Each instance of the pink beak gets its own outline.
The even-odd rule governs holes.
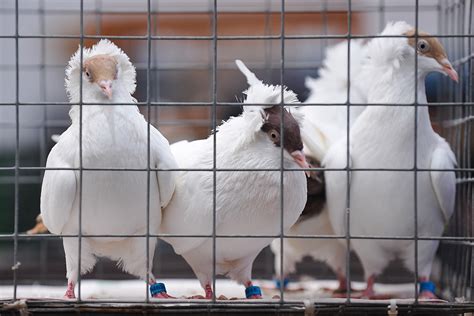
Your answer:
[[[297,150],[297,151],[292,152],[291,155],[295,161],[301,168],[305,169],[307,169],[310,168],[302,151]],[[310,177],[310,171],[308,170],[306,170],[305,173],[308,176],[306,177]]]
[[[110,101],[112,98],[112,81],[108,80],[101,80],[98,84],[102,90],[102,91],[107,97]]]
[[[449,61],[445,58],[440,63],[443,68],[444,73],[450,77],[453,81],[458,82],[459,82],[459,78],[458,73],[454,69]]]

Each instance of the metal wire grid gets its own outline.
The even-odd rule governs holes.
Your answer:
[[[18,228],[19,200],[19,178],[21,170],[37,170],[44,171],[46,167],[20,167],[19,106],[43,104],[52,105],[72,105],[66,102],[19,102],[19,40],[25,38],[38,38],[79,39],[82,47],[85,39],[100,39],[102,35],[84,35],[84,3],[80,0],[80,35],[19,35],[19,9],[18,0],[15,0],[15,35],[1,35],[0,38],[11,38],[15,40],[15,77],[16,83],[14,103],[5,102],[0,105],[15,105],[15,121],[16,138],[15,155],[15,167],[0,167],[0,170],[13,170],[15,174],[15,191],[14,230],[13,234],[1,234],[0,240],[14,240],[13,300],[17,299],[18,240],[36,238],[43,239],[66,237],[77,237],[80,244],[83,237],[122,237],[145,238],[148,246],[150,237],[162,237],[167,236],[180,237],[213,238],[213,257],[214,267],[213,288],[216,289],[215,264],[216,238],[281,238],[302,238],[345,239],[349,250],[351,239],[415,240],[415,245],[420,240],[440,240],[445,243],[461,245],[464,265],[461,270],[451,269],[450,273],[461,271],[462,276],[470,276],[473,237],[470,228],[460,236],[456,236],[466,227],[464,222],[457,222],[451,225],[451,234],[447,237],[419,236],[417,230],[417,211],[415,190],[414,236],[359,236],[350,234],[350,221],[347,220],[347,234],[342,236],[322,235],[289,236],[283,233],[283,173],[301,169],[288,169],[283,167],[283,148],[282,152],[282,163],[279,169],[244,169],[240,170],[216,168],[216,139],[214,133],[214,163],[212,169],[185,169],[189,171],[213,171],[214,190],[213,195],[213,230],[211,235],[179,235],[149,234],[149,221],[146,235],[90,235],[82,234],[82,204],[79,213],[79,234],[58,236],[46,235],[31,236],[19,233]],[[240,103],[217,102],[217,43],[221,40],[280,40],[280,82],[283,86],[285,71],[285,40],[298,39],[348,39],[348,65],[350,65],[350,40],[356,38],[374,38],[376,35],[351,35],[352,0],[348,0],[348,31],[346,35],[327,35],[327,28],[324,35],[285,35],[285,0],[280,0],[280,35],[244,36],[226,36],[217,34],[217,0],[212,0],[212,36],[156,36],[151,34],[152,17],[151,0],[147,0],[147,36],[107,36],[111,39],[134,40],[147,40],[147,78],[146,101],[137,104],[146,107],[147,117],[151,117],[152,110],[159,106],[211,106],[211,127],[216,128],[216,110],[218,106],[238,105]],[[275,236],[231,235],[216,235],[216,173],[223,171],[238,171],[243,172],[270,171],[281,172],[281,233]],[[152,65],[151,46],[154,40],[212,40],[212,102],[151,102],[152,87],[150,87]],[[473,105],[472,98],[471,77],[473,73],[471,50],[472,39],[471,28],[471,0],[460,0],[447,4],[439,0],[438,9],[440,18],[445,18],[443,34],[436,34],[450,42],[450,53],[462,54],[456,57],[455,65],[469,69],[469,73],[464,74],[469,84],[448,90],[456,95],[456,102],[439,102],[431,107],[448,107],[452,109],[451,118],[467,118],[462,124],[448,130],[448,137],[461,161],[460,166],[453,170],[463,174],[462,189],[458,196],[458,213],[461,203],[468,219],[470,219],[472,195],[472,169],[470,161],[470,149],[466,145],[470,139],[470,119]],[[82,123],[79,142],[80,158],[80,168],[48,168],[48,170],[77,170],[80,174],[80,198],[82,194],[82,171],[147,171],[148,182],[147,189],[147,218],[149,218],[149,208],[150,172],[163,171],[155,168],[151,168],[149,162],[147,169],[111,168],[87,168],[82,166]],[[413,171],[415,184],[418,172],[428,172],[432,170],[415,167],[405,169],[379,168],[360,168],[326,169],[326,171],[346,171],[348,179],[351,171]],[[471,286],[471,282],[457,282],[456,286],[461,285],[455,292],[465,294]],[[415,0],[415,26],[417,27],[420,7],[419,0]],[[350,268],[351,264],[348,252],[346,261],[348,283],[351,282]],[[414,284],[415,303],[417,301],[417,289],[418,271],[415,269]],[[81,123],[83,107],[94,103],[82,103],[82,86],[79,105]],[[346,217],[350,219],[350,198],[348,189]],[[84,301],[81,297],[81,276],[78,278],[78,301]],[[351,106],[349,97],[350,87],[349,83],[347,94],[348,102],[332,105]],[[452,291],[453,284],[452,280],[444,280],[444,286]],[[417,123],[415,114],[415,164],[417,152],[417,139],[416,135]],[[465,39],[468,43],[466,50],[464,43],[455,43],[455,39]],[[280,303],[285,303],[285,293],[281,291]],[[417,106],[417,102],[396,106]],[[377,10],[384,12],[383,0]],[[326,13],[328,6],[327,1],[322,1]],[[150,138],[150,123],[148,123],[148,145]],[[81,246],[78,248],[80,271]],[[448,256],[456,264],[460,263],[452,256]],[[148,163],[150,159],[149,145],[147,149]],[[468,12],[468,18],[461,18],[458,18]],[[417,250],[415,246],[415,262],[417,262]],[[146,292],[146,302],[149,302],[148,290]],[[314,106],[323,104],[307,104],[304,106]],[[281,254],[285,253],[281,241]],[[461,28],[460,32],[456,32],[455,27]],[[464,146],[459,140],[464,137]],[[150,260],[147,252],[147,266]],[[212,302],[217,303],[214,295]],[[390,107],[394,104],[382,104]],[[321,170],[319,167],[309,170]],[[351,303],[349,296],[346,303]],[[466,33],[465,24],[469,26]],[[348,110],[347,123],[350,118]],[[380,24],[384,24],[382,16]],[[415,38],[422,37],[416,34]],[[380,104],[369,104],[373,106]]]
[[[445,296],[452,298],[464,296],[471,300],[473,299],[472,249],[473,243],[468,241],[461,241],[454,243],[446,242],[440,245],[440,257],[442,261],[442,280]],[[472,168],[472,159],[470,148],[472,148],[472,130],[471,126],[472,114],[472,106],[465,107],[450,107],[448,117],[453,119],[446,124],[446,136],[456,154],[459,165],[463,167]],[[458,183],[457,187],[456,210],[447,232],[448,235],[472,236],[472,169],[469,171],[463,171],[457,172]],[[472,85],[473,68],[472,59],[472,38],[460,41],[447,40],[448,48],[456,60],[455,64],[459,69],[460,73],[464,75],[465,81],[462,85],[450,85],[448,97],[458,102],[467,101],[472,101],[473,96]],[[472,2],[465,1],[442,6],[440,11],[442,20],[443,32],[472,33]]]

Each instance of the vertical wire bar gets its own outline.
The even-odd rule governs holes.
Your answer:
[[[266,75],[270,78],[272,77],[273,67],[273,62],[272,64],[273,56],[273,40],[264,40],[264,67]],[[266,0],[265,7],[265,20],[264,25],[265,35],[269,36],[273,35],[273,19],[272,4],[272,0]],[[272,255],[272,251],[265,256],[266,261],[264,265],[272,265],[275,261]],[[274,273],[277,273],[276,268]]]
[[[16,137],[15,152],[15,181],[14,221],[14,238],[13,271],[13,300],[17,300],[17,286],[18,254],[18,235],[19,213],[19,180],[20,148],[20,142],[19,131],[20,127],[19,122],[19,15],[18,0],[15,0],[15,79],[16,83],[15,90],[15,120],[16,132],[15,139]]]
[[[380,0],[379,3],[379,29],[383,29],[385,22],[385,0]]]
[[[147,0],[147,73],[146,98],[147,102],[146,106],[147,110],[147,177],[146,200],[146,268],[146,282],[147,286],[145,287],[146,297],[146,303],[149,303],[150,297],[148,289],[148,285],[150,278],[150,251],[149,247],[150,243],[150,186],[151,174],[150,161],[151,163],[150,154],[150,140],[150,119],[151,107],[150,92],[151,82],[150,84],[151,76],[151,0]]]
[[[102,4],[102,0],[96,0],[95,3],[96,26],[96,33],[97,35],[101,35],[102,31],[102,11],[103,7]]]
[[[159,64],[158,59],[158,54],[153,54],[152,67],[153,72],[152,76],[155,87],[152,92],[153,92],[151,96],[154,101],[158,101],[160,96],[160,73],[158,65]],[[152,6],[151,9],[152,26],[151,28],[153,35],[158,35],[159,27],[159,16],[156,11],[154,9],[157,6]],[[153,107],[154,119],[153,121],[158,125],[158,122],[161,110],[161,107]],[[161,265],[157,268],[160,269]]]
[[[323,31],[323,35],[328,35],[328,5],[327,0],[322,0],[321,3],[322,17]],[[322,45],[320,45],[320,54],[321,60],[323,60],[325,55],[325,49],[328,45],[328,40],[329,39],[325,38],[322,41]]]
[[[213,204],[212,243],[213,252],[212,250],[213,276],[212,280],[213,284],[212,287],[213,291],[212,302],[216,303],[216,251],[216,223],[217,201],[216,197],[217,175],[217,160],[216,127],[217,95],[217,21],[217,0],[213,0],[213,8],[212,25],[213,29],[212,36],[213,58],[212,65],[212,113],[211,117],[212,121],[213,139]]]
[[[464,276],[466,269],[465,262],[467,247],[461,245],[460,250],[459,271],[457,279],[458,283],[456,287],[456,296],[463,292],[466,284]],[[463,146],[465,140],[464,125],[460,125],[455,128],[459,131],[458,136],[458,141],[460,153],[458,160],[462,163],[465,161],[466,146]],[[460,1],[457,8],[457,25],[456,34],[464,34],[463,26],[465,25],[464,2]],[[456,51],[455,60],[457,60],[464,57],[464,38],[455,39],[457,48]],[[464,205],[465,187],[462,185],[457,187],[456,198],[457,199],[456,203],[461,206],[461,210]],[[465,236],[465,220],[466,212],[459,212],[461,216],[460,229],[458,232],[459,236]],[[462,102],[464,98],[464,90],[462,84],[454,85],[458,91],[458,95],[456,101]],[[457,106],[461,118],[464,118],[465,108]],[[462,63],[460,67],[461,71],[461,79],[462,77],[462,70],[465,66]],[[463,173],[458,174],[462,177]]]
[[[101,35],[102,31],[102,18],[103,4],[102,0],[95,0],[95,13],[96,17],[95,22],[95,29],[96,35]],[[94,267],[96,267],[97,275],[101,277],[104,277],[104,265],[99,263]]]
[[[79,83],[80,92],[79,97],[79,175],[79,220],[78,224],[79,228],[78,237],[78,301],[81,301],[81,270],[82,248],[82,222],[83,190],[83,123],[83,93],[82,70],[79,73],[80,78]],[[84,7],[83,0],[79,0],[80,2],[80,64],[82,69],[83,61],[84,39]]]
[[[414,83],[415,90],[414,97],[415,98],[414,105],[414,109],[415,113],[414,118],[414,182],[414,248],[414,258],[415,262],[414,269],[414,276],[415,304],[418,304],[418,281],[419,277],[418,272],[418,192],[417,188],[418,178],[417,150],[418,132],[418,55],[415,50],[415,65],[414,74],[415,78]],[[419,0],[415,0],[415,43],[418,43],[418,37],[419,33],[418,29],[419,23]]]
[[[40,166],[46,166],[47,136],[47,122],[48,116],[47,105],[44,105],[42,109],[42,122],[39,135],[40,139]],[[46,47],[45,43],[46,39],[42,37],[40,44],[41,55],[40,76],[41,79],[39,83],[40,91],[40,98],[44,103],[46,100],[47,78],[46,73]],[[47,249],[48,241],[44,240],[40,240],[40,280],[45,281],[47,262]],[[45,5],[44,0],[40,0],[38,13],[40,22],[40,33],[44,36],[46,32],[45,27]],[[44,169],[40,173],[40,179],[42,179],[44,175]]]
[[[284,279],[283,275],[284,253],[284,182],[284,123],[284,89],[285,49],[285,44],[284,40],[285,34],[285,0],[281,0],[280,23],[280,48],[281,52],[280,61],[280,74],[281,96],[280,104],[281,110],[280,117],[281,115],[280,130],[280,178],[280,248],[280,304],[285,303],[284,294]]]
[[[470,247],[465,247],[465,254],[464,258],[465,268],[465,272],[463,276],[464,281],[464,286],[462,290],[462,295],[467,297],[467,289],[471,286],[468,282],[470,267]],[[462,34],[469,34],[469,30],[471,29],[471,16],[472,14],[470,5],[463,1],[463,11],[464,21],[462,30]],[[470,144],[469,123],[464,126],[464,140],[463,142],[465,155],[463,165],[469,165],[470,155],[470,148],[468,144]],[[471,80],[470,76],[462,76],[470,64],[470,58],[468,62],[462,65],[460,70],[462,78],[466,80],[466,85],[464,91],[464,95],[463,100],[470,100],[469,96],[471,92]],[[465,210],[465,219],[464,223],[470,223],[470,213],[467,211],[469,206],[469,184],[467,183],[462,185],[464,191],[463,198],[464,202],[461,210]],[[471,51],[471,46],[470,39],[463,38],[463,57],[469,55]],[[470,113],[470,107],[464,107],[464,117],[469,117]],[[469,229],[468,225],[464,225],[464,231],[463,236],[469,236]],[[469,172],[462,172],[462,175],[469,179]]]
[[[351,105],[350,97],[351,73],[350,68],[350,63],[352,30],[351,26],[352,20],[352,1],[348,0],[348,11],[347,22],[348,26],[347,37],[347,93],[346,98],[347,102],[346,130],[346,186],[346,233],[345,237],[346,241],[346,281],[347,293],[346,302],[351,303],[351,292],[350,255],[350,243],[351,239],[350,220],[350,180],[351,169],[350,162],[350,103]]]
[[[466,183],[467,199],[466,209],[467,213],[467,229],[466,236],[472,237],[472,216],[470,211],[472,207],[472,200],[473,196],[472,185],[471,183]],[[467,260],[469,269],[467,273],[469,277],[469,283],[468,288],[471,290],[468,292],[466,287],[466,294],[470,292],[470,301],[474,300],[474,281],[473,283],[474,267],[472,260],[473,253],[471,248],[469,246]],[[467,73],[467,97],[466,101],[471,102],[472,100],[472,73],[473,67],[472,58],[469,58],[467,65],[468,72]],[[468,153],[466,161],[466,166],[471,168],[471,155],[468,144],[471,144],[471,124],[467,124],[466,129],[467,139],[465,143]],[[469,1],[468,10],[469,10],[468,17],[468,26],[466,30],[468,35],[472,30],[472,1]],[[470,55],[472,51],[472,39],[468,38],[468,49],[467,54]],[[468,106],[467,111],[467,118],[472,114],[472,106]],[[466,177],[472,177],[472,172],[467,172]],[[471,192],[471,196],[469,196],[469,192]]]
[[[272,60],[273,42],[264,40],[264,57],[265,55],[264,63],[264,67],[266,72],[269,77],[271,77],[272,71]],[[271,8],[271,0],[267,0],[265,6],[265,11],[264,28],[265,36],[271,36],[273,32],[272,23],[273,14]]]
[[[160,92],[159,83],[159,77],[160,73],[158,69],[158,54],[154,53],[152,57],[154,59],[150,61],[151,65],[151,70],[153,71],[150,76],[150,78],[154,84],[155,89],[153,89],[150,98],[154,101],[158,101]],[[157,35],[158,31],[158,17],[157,13],[154,8],[158,7],[152,3],[150,8],[151,20],[151,25],[150,30],[152,35]],[[153,106],[152,111],[155,113],[153,122],[158,126],[160,106]],[[162,271],[162,266],[160,263],[155,269],[155,273],[160,274]],[[156,42],[152,43],[152,48],[151,50],[155,49],[155,53],[157,51],[156,46]],[[160,241],[157,237],[155,248],[159,246]],[[158,260],[162,258],[161,255],[161,251],[158,251]],[[148,117],[148,121],[149,121],[151,125],[151,117]],[[149,115],[153,115],[150,112]]]
[[[449,272],[448,278],[446,279],[449,290],[451,296],[455,295],[455,291],[456,286],[454,285],[457,275],[455,269],[456,264],[459,251],[459,246],[455,245],[452,247],[450,247]],[[454,22],[454,7],[452,3],[448,3],[445,7],[445,12],[446,20],[444,30],[444,35],[454,34],[453,28]],[[454,145],[452,149],[456,153],[457,148],[455,147],[456,143],[455,141],[457,132],[455,128],[449,129],[449,142]],[[459,223],[460,221],[458,213],[453,213],[453,223],[450,225],[455,232],[459,231]],[[451,89],[452,85],[448,82],[447,84],[448,88],[448,96],[447,96],[449,100],[455,100],[456,96],[455,93],[455,89]],[[447,110],[449,117],[453,119],[457,117],[455,107],[449,107]],[[453,40],[447,37],[446,42],[448,49],[448,51],[452,51],[451,47],[452,47]]]
[[[443,12],[443,0],[438,0],[437,7],[437,34],[443,34],[445,15]],[[442,261],[440,279],[441,287],[444,287],[445,284],[447,284],[446,280],[449,280],[448,274],[449,274],[448,264]],[[443,85],[443,81],[439,80],[437,83],[437,87],[436,91],[438,96],[436,97],[438,102],[443,101],[443,93],[444,88]],[[442,249],[442,255],[449,259],[448,253],[449,249]],[[444,111],[438,109],[438,118],[440,122]]]
[[[456,296],[460,293],[463,286],[464,281],[462,273],[463,263],[462,257],[464,256],[465,250],[464,252],[465,247],[461,245],[455,248],[457,253],[456,256],[455,268],[456,274],[451,285]],[[454,140],[455,154],[458,160],[462,163],[464,159],[462,141],[463,125],[454,127]],[[453,6],[453,17],[452,30],[450,34],[464,34],[460,30],[460,24],[462,24],[461,9],[461,1],[457,1]],[[449,50],[455,60],[462,56],[460,44],[462,42],[457,39],[452,39],[452,44]],[[464,229],[464,212],[458,212],[456,227],[456,231],[461,237]],[[449,86],[453,87],[454,101],[457,102],[462,100],[462,85],[457,85],[451,82]],[[453,110],[455,114],[455,118],[463,118],[463,108],[458,106],[453,106]],[[463,198],[463,187],[459,186],[457,191],[456,198],[460,203],[460,197]]]

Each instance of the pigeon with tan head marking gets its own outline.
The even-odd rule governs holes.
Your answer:
[[[62,134],[49,154],[46,168],[67,168],[46,170],[42,186],[41,199],[41,213],[44,223],[51,233],[63,235],[79,235],[79,220],[81,211],[81,235],[109,235],[109,237],[85,237],[81,239],[81,258],[79,271],[79,245],[77,237],[63,237],[63,243],[65,252],[68,284],[65,298],[75,298],[74,288],[79,275],[92,270],[99,255],[117,261],[122,270],[149,282],[153,297],[168,297],[163,284],[156,282],[151,270],[157,237],[150,237],[148,249],[145,237],[130,237],[130,235],[145,235],[149,226],[149,233],[156,234],[161,221],[161,209],[169,204],[175,188],[175,176],[173,172],[161,171],[152,171],[148,178],[146,168],[173,169],[177,166],[167,140],[151,125],[148,145],[148,123],[139,112],[132,94],[135,90],[136,71],[126,54],[109,40],[102,40],[89,49],[85,48],[82,52],[83,64],[80,48],[72,57],[66,70],[66,89],[72,106],[69,114],[72,122],[69,128]],[[82,101],[87,104],[82,105],[82,123],[80,119],[80,110],[81,80],[82,84]],[[82,137],[82,154],[80,148],[79,137]],[[82,167],[87,169],[79,172],[82,155]],[[112,103],[130,103],[126,105],[117,105]]]
[[[350,175],[350,234],[356,236],[407,237],[407,240],[351,239],[351,246],[362,262],[367,283],[363,296],[374,297],[373,283],[376,278],[393,258],[400,258],[412,273],[417,265],[420,285],[420,298],[434,298],[434,284],[429,281],[433,261],[439,240],[418,240],[418,262],[415,262],[415,242],[412,238],[415,233],[415,202],[417,212],[418,236],[440,237],[454,210],[456,186],[455,173],[451,171],[435,171],[455,169],[456,159],[448,143],[431,128],[425,89],[425,77],[432,72],[441,72],[457,82],[459,77],[448,60],[446,53],[439,40],[419,31],[420,37],[415,41],[415,29],[404,22],[389,23],[381,34],[388,37],[375,38],[368,43],[368,59],[362,70],[364,77],[373,78],[367,96],[368,104],[388,104],[368,106],[350,129],[349,146],[345,138],[331,147],[323,162],[326,168],[336,169],[349,167],[360,169],[384,169],[380,171],[367,170],[353,171]],[[346,171],[326,171],[325,175],[330,219],[336,233],[344,235],[346,231],[346,195],[348,180]],[[414,166],[427,171],[420,171],[415,175]],[[418,106],[414,107],[416,93]],[[347,162],[347,145],[350,154]],[[415,134],[416,138],[416,156],[415,151]],[[417,121],[415,125],[415,110]]]

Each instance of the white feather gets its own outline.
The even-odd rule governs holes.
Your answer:
[[[351,234],[358,235],[393,236],[413,236],[414,232],[413,220],[415,199],[414,195],[415,187],[413,172],[389,171],[365,171],[352,173],[350,178]],[[411,169],[414,165],[414,120],[415,110],[410,106],[371,106],[361,114],[350,130],[350,162],[353,168],[386,168]],[[368,103],[403,104],[413,102],[415,93],[414,58],[415,50],[408,45],[407,40],[402,38],[377,38],[367,45],[369,58],[365,71],[378,80],[373,82],[368,92]],[[440,236],[443,232],[445,222],[453,212],[455,188],[454,172],[419,172],[417,178],[418,236]],[[350,242],[363,264],[366,277],[380,274],[390,261],[396,257],[401,258],[409,270],[414,271],[414,242],[410,240],[366,240],[355,239]],[[418,168],[453,168],[455,164],[454,155],[445,141],[432,130],[427,106],[418,106],[417,139],[417,160],[416,164]],[[345,234],[345,199],[347,187],[346,172],[326,172],[327,195],[331,222],[337,234]],[[418,269],[420,277],[429,278],[432,264],[438,241],[419,241],[418,246]],[[343,139],[330,148],[323,165],[328,168],[343,168],[349,164],[346,160],[347,150],[347,141]],[[426,103],[424,77],[433,69],[425,67],[420,63],[418,83],[419,103]],[[389,23],[382,35],[402,35],[411,27],[403,22]],[[394,60],[401,61],[397,65]]]
[[[312,103],[323,104],[319,106],[300,106],[296,112],[306,115],[301,132],[305,148],[305,154],[314,158],[319,162],[323,160],[330,146],[346,135],[347,131],[347,106],[327,106],[332,103],[346,103],[348,93],[348,64],[347,59],[349,42],[345,41],[327,48],[323,65],[318,72],[319,76],[316,80],[307,76],[306,85],[310,91],[310,95],[304,103]],[[296,268],[296,263],[306,256],[310,256],[316,260],[326,262],[333,271],[341,278],[345,276],[345,263],[346,247],[337,240],[333,239],[293,239],[284,239],[284,260],[283,277],[287,277],[290,272],[294,272]],[[350,121],[352,125],[366,106],[352,106],[352,104],[361,104],[366,102],[368,82],[359,80],[361,70],[366,57],[366,46],[361,40],[352,40],[350,46],[350,81]],[[329,220],[327,205],[319,215],[303,220],[298,221],[290,230],[289,235],[335,235]],[[279,242],[277,238],[272,245],[272,249],[275,255],[275,271],[280,278],[280,251]]]
[[[80,172],[76,170],[46,170],[41,195],[41,212],[45,224],[51,232],[58,234],[78,234],[79,202],[81,196],[82,220],[82,234],[110,234],[114,235],[145,234],[147,230],[147,171],[82,171],[82,192],[79,191]],[[147,169],[147,123],[135,105],[87,105],[82,108],[82,166],[86,168]],[[147,274],[146,261],[146,244],[144,238],[112,237],[108,238],[82,238],[81,271],[78,271],[77,238],[63,238],[66,257],[67,275],[69,282],[75,282],[79,273],[84,273],[92,269],[98,256],[105,256],[117,261],[119,266],[127,272],[145,279]],[[84,81],[83,99],[95,103],[117,102],[122,103],[133,103],[134,99],[131,95],[135,89],[135,69],[126,54],[108,40],[102,40],[90,49],[85,48],[83,52],[83,60],[99,54],[106,54],[114,57],[118,62],[117,78],[113,83],[113,97],[111,101],[88,91],[89,87]],[[80,168],[79,149],[79,121],[77,104],[70,112],[72,124],[58,139],[47,159],[46,168]],[[175,186],[175,172],[159,171],[150,176],[149,223],[150,233],[157,233],[161,220],[161,207],[166,206],[171,199]],[[150,126],[150,168],[175,169],[177,165],[171,153],[168,142],[155,127]],[[78,102],[80,81],[83,77],[79,51],[73,55],[66,71],[66,86],[71,103]],[[156,238],[150,238],[149,252],[152,263]]]
[[[215,134],[206,139],[192,142],[179,142],[171,146],[173,152],[176,156],[180,168],[205,169],[212,169],[214,165],[214,136],[216,140],[216,168],[237,169],[230,172],[217,171],[216,182],[213,181],[213,173],[208,171],[184,171],[180,173],[175,194],[169,206],[165,209],[161,229],[161,233],[172,234],[211,235],[213,230],[213,195],[215,183],[216,234],[278,234],[280,230],[280,172],[264,171],[246,172],[238,169],[265,169],[278,168],[281,164],[281,149],[275,146],[260,128],[264,118],[261,111],[245,107],[243,114],[232,118],[222,124]],[[251,270],[253,261],[260,251],[271,242],[272,238],[263,238],[253,239],[251,243],[247,239],[218,238],[216,246],[216,269],[218,274],[226,274],[231,278],[243,284],[251,280]],[[163,239],[172,245],[176,253],[181,254],[191,266],[203,287],[212,282],[212,238],[177,238],[167,237]],[[284,174],[284,232],[294,223],[303,209],[306,199],[306,182],[304,172],[288,172]],[[270,89],[262,84],[248,89],[246,103],[253,99],[260,103],[279,103],[275,99],[275,91],[279,91],[278,87]],[[287,168],[299,168],[291,156],[285,151],[283,164]],[[288,95],[295,95],[289,91]]]

